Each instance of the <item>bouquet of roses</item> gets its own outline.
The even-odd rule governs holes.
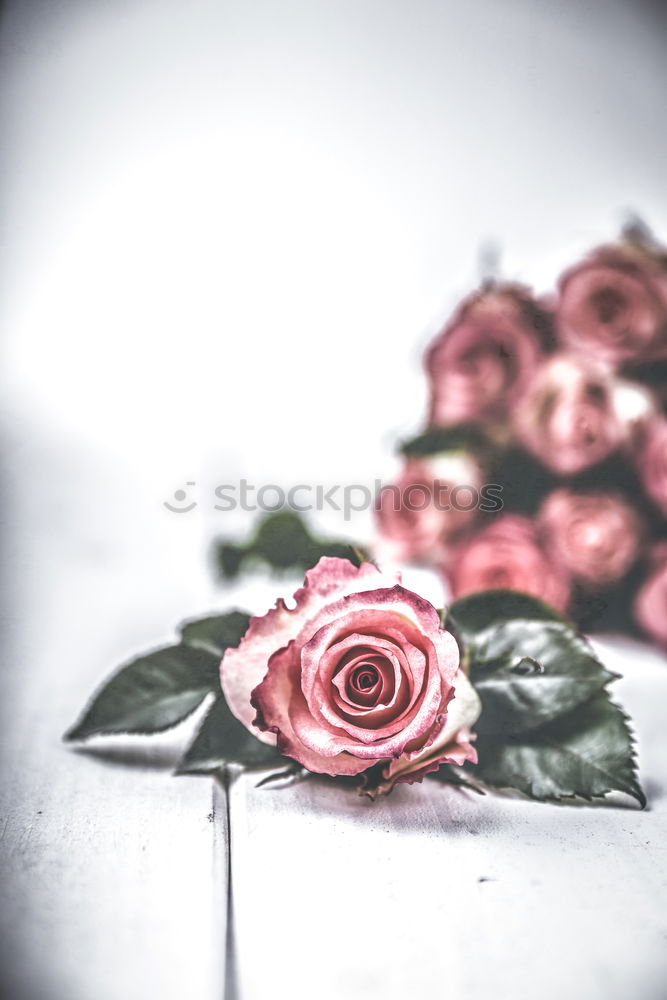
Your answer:
[[[378,506],[379,556],[402,562],[426,562],[439,568],[455,598],[498,586],[534,594],[586,627],[613,622],[615,628],[640,629],[667,645],[667,347],[667,253],[637,224],[615,244],[600,247],[560,277],[557,294],[538,300],[522,285],[491,282],[464,301],[428,350],[425,361],[431,395],[426,431],[403,445],[404,466],[397,483],[381,492]]]

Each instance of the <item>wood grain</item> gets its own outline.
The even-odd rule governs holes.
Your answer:
[[[21,470],[4,503],[10,529],[6,532],[2,689],[0,700],[3,778],[1,795],[3,904],[0,913],[2,995],[18,1000],[183,1000],[211,1000],[221,995],[224,971],[225,849],[216,836],[212,782],[208,779],[176,778],[170,773],[197,719],[157,739],[99,739],[80,752],[62,744],[61,737],[108,672],[136,652],[169,640],[182,617],[214,607],[213,588],[201,547],[201,524],[174,525],[138,499],[135,519],[127,517],[121,489],[82,454],[68,469],[67,446],[24,425],[22,440],[10,443],[13,468]]]

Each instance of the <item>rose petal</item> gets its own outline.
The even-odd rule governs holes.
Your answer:
[[[250,699],[256,731],[264,737],[270,736],[280,752],[295,759],[311,772],[333,775],[356,775],[368,767],[368,761],[345,753],[336,753],[325,756],[315,752],[301,741],[295,733],[289,711],[290,704],[303,700],[300,688],[300,665],[293,641],[288,646],[274,654],[270,659],[269,671],[260,685],[253,691]]]
[[[667,516],[667,419],[660,417],[656,417],[645,430],[643,445],[638,456],[639,471],[645,488],[649,496],[665,516]]]
[[[660,257],[638,244],[621,243],[597,248],[589,257],[566,272],[560,280],[560,299],[556,313],[556,322],[560,335],[572,349],[602,358],[614,366],[626,361],[639,362],[664,358],[667,353],[667,314],[663,291],[665,269]]]
[[[465,421],[504,416],[522,395],[542,356],[543,336],[536,321],[537,307],[525,288],[507,285],[488,292],[477,293],[466,300],[429,349],[425,361],[431,392],[429,423],[447,425]]]
[[[405,637],[402,641],[402,647],[398,644],[400,639],[394,643],[389,642],[383,637],[367,636],[367,641],[375,641],[378,645],[378,650],[383,652],[388,662],[393,668],[393,677],[388,689],[388,696],[373,707],[361,713],[347,710],[350,715],[361,714],[368,717],[370,723],[389,712],[393,719],[411,706],[423,686],[423,680],[427,657]],[[308,701],[316,714],[321,711],[328,719],[328,708],[330,696],[329,668],[321,671],[322,676],[318,676]],[[302,653],[302,666],[304,661],[305,649]],[[335,646],[331,649],[335,656]]]
[[[663,542],[654,546],[649,555],[649,574],[635,597],[634,608],[635,619],[648,635],[660,644],[667,646],[667,543]]]
[[[287,645],[303,627],[325,604],[337,601],[347,594],[371,590],[385,586],[390,587],[396,582],[397,576],[384,576],[373,563],[364,563],[358,568],[347,560],[323,557],[314,568],[306,573],[304,585],[294,594],[295,608],[289,609],[281,598],[266,615],[251,618],[249,627],[238,648],[225,651],[220,670],[223,692],[232,713],[257,737],[267,743],[276,743],[272,734],[258,731],[253,725],[254,711],[250,703],[251,692],[261,681],[267,671],[269,657],[278,649]]]
[[[437,630],[432,628],[430,638],[410,622],[376,607],[359,610],[324,628],[302,650],[302,688],[308,708],[314,720],[324,728],[333,727],[364,743],[373,743],[406,730],[405,740],[411,740],[415,719],[420,719],[419,712],[438,703],[438,696],[433,689],[444,691],[442,685],[456,668],[458,661],[450,662],[446,655],[441,663],[434,642],[441,649],[443,641],[437,613],[429,605],[438,624]],[[386,707],[379,707],[363,719],[363,726],[359,726],[337,713],[331,703],[329,681],[330,665],[322,680],[320,665],[326,654],[322,653],[328,639],[336,636],[337,632],[351,627],[368,629],[368,635],[378,637],[367,641],[385,642],[378,632],[382,629],[396,640],[394,653],[402,663],[404,672],[395,696]],[[425,676],[426,664],[436,664],[437,668]],[[311,685],[306,684],[305,678],[308,668],[314,680]],[[368,600],[376,601],[376,591],[365,595]],[[409,701],[405,701],[405,687],[408,688]],[[422,649],[417,648],[416,643],[421,643]],[[343,606],[350,607],[347,600]],[[399,627],[390,627],[387,622]]]
[[[544,539],[546,550],[576,578],[591,585],[610,585],[624,576],[638,557],[643,534],[643,525],[639,514],[623,496],[614,492],[590,491],[574,491],[562,488],[548,495],[538,513],[538,528]]]
[[[378,704],[383,698],[387,699],[391,697],[395,688],[395,666],[386,654],[381,655],[367,647],[362,652],[354,653],[360,647],[355,647],[350,652],[350,656],[335,674],[332,682],[338,693],[337,703],[341,707],[357,712],[364,712]],[[362,673],[367,666],[373,679],[365,686],[360,686]]]
[[[389,588],[352,594],[335,603],[329,604],[313,620],[308,622],[308,633],[298,637],[304,641],[302,685],[305,697],[309,702],[318,677],[321,657],[330,644],[346,629],[360,632],[377,631],[379,635],[385,634],[387,628],[395,628],[415,645],[414,635],[429,636],[441,631],[441,623],[437,612],[431,604],[399,585]],[[452,679],[458,664],[447,661],[444,665],[446,681]],[[397,615],[395,622],[391,615]]]
[[[425,750],[406,754],[388,763],[383,772],[384,781],[375,789],[375,794],[386,794],[398,782],[421,782],[426,775],[437,770],[443,763],[453,763],[460,766],[467,761],[477,763],[477,754],[471,743],[471,730],[481,711],[481,702],[475,690],[463,671],[459,670],[455,678],[454,687],[454,697],[448,705],[443,727],[435,739]]]
[[[514,414],[514,429],[523,446],[558,475],[574,475],[600,462],[628,441],[629,429],[617,409],[615,393],[616,385],[609,370],[595,358],[577,358],[564,354],[555,354],[539,368]]]
[[[568,605],[570,594],[569,574],[565,568],[542,550],[532,522],[527,518],[518,515],[508,514],[500,517],[463,544],[447,569],[453,595],[457,598],[485,590],[500,588],[520,591],[538,597],[562,612]]]
[[[341,719],[338,726],[334,726],[322,712],[322,706],[315,706],[306,695],[304,701],[295,701],[291,708],[290,717],[294,731],[305,744],[318,753],[326,756],[345,751],[369,760],[399,756],[413,739],[420,740],[423,746],[448,694],[449,686],[444,678],[454,664],[454,673],[458,662],[458,648],[451,634],[440,630],[432,639],[433,651],[429,658],[431,666],[425,677],[425,686],[406,717],[400,719],[400,726],[388,724],[376,730],[366,730],[359,727],[353,727]]]
[[[379,656],[385,660],[387,669],[382,671],[382,684],[381,689],[383,697],[388,700],[393,697],[401,684],[401,674],[404,667],[405,655],[395,643],[386,639],[354,631],[339,641],[332,644],[322,653],[319,665],[319,682],[324,688],[333,683],[345,698],[345,681],[358,659],[370,656]],[[363,649],[367,650],[348,661],[345,654]],[[304,654],[302,651],[302,663]]]

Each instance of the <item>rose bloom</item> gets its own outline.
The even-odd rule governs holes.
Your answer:
[[[659,643],[667,645],[667,542],[661,542],[654,547],[650,555],[650,568],[648,576],[636,596],[634,606],[635,619],[645,632]]]
[[[434,564],[441,562],[447,547],[476,518],[480,491],[482,484],[482,474],[479,464],[470,453],[456,452],[416,458],[407,458],[403,469],[396,481],[380,491],[376,503],[376,519],[378,532],[375,553],[380,563],[424,562]]]
[[[628,571],[639,555],[643,532],[642,521],[637,511],[622,496],[596,491],[578,493],[565,489],[559,489],[550,494],[544,502],[538,515],[538,528],[542,534],[546,550],[576,578],[584,583],[603,586],[617,582]]]
[[[667,357],[667,271],[656,256],[635,246],[621,244],[601,247],[562,276],[559,285],[560,294],[556,312],[557,327],[562,340],[570,346],[614,364],[654,360]]]
[[[429,421],[431,425],[446,425],[478,419],[493,419],[504,415],[523,393],[542,355],[542,336],[535,323],[537,308],[524,288],[517,286],[507,286],[476,294],[466,300],[428,350],[425,360],[431,395]]]
[[[561,475],[573,475],[602,461],[628,439],[628,428],[618,411],[616,396],[616,383],[599,365],[559,354],[547,361],[537,373],[514,417],[514,428],[521,443],[554,472]]]
[[[663,514],[667,516],[667,419],[660,417],[647,424],[643,441],[638,457],[639,472],[646,492]]]
[[[499,517],[463,543],[445,569],[452,593],[455,598],[490,589],[506,589],[520,591],[539,598],[559,611],[564,611],[568,605],[570,594],[569,578],[566,570],[546,554],[540,546],[533,523],[528,518],[507,513]]]
[[[374,765],[384,763],[381,791],[388,791],[398,781],[416,782],[445,762],[477,762],[470,729],[480,713],[479,699],[459,665],[458,645],[451,634],[442,629],[438,613],[431,604],[397,584],[395,577],[386,577],[370,562],[355,568],[348,560],[324,558],[306,574],[305,584],[294,596],[295,606],[289,609],[281,599],[265,616],[253,618],[239,648],[226,650],[221,666],[222,687],[231,711],[253,734],[312,771],[332,775],[355,775]]]

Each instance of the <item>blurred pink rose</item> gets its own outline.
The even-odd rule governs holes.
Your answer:
[[[564,342],[574,348],[613,364],[653,360],[667,357],[667,271],[656,256],[631,244],[600,247],[581,263],[564,273],[559,283],[560,295],[556,313],[557,327]]]
[[[517,435],[522,444],[554,472],[561,475],[572,475],[600,462],[627,440],[628,429],[616,406],[616,384],[610,375],[596,364],[560,354],[547,361],[538,371],[515,415],[514,424]]]
[[[407,459],[402,473],[394,483],[384,487],[377,498],[376,512],[378,535],[375,552],[379,562],[426,562],[436,564],[442,560],[445,551],[455,537],[473,521],[477,514],[479,493],[482,483],[482,474],[479,464],[470,453],[456,452],[424,457]]]
[[[667,516],[667,419],[659,417],[647,424],[642,445],[638,455],[638,464],[640,476],[647,493],[663,514]]]
[[[493,419],[504,415],[523,393],[542,355],[542,335],[535,320],[539,310],[526,290],[518,286],[505,286],[476,294],[464,301],[453,318],[432,344],[426,354],[425,363],[431,394],[429,420],[431,425],[445,425],[474,420]]]
[[[641,518],[635,509],[622,496],[596,491],[577,493],[564,489],[560,489],[550,494],[544,502],[538,516],[538,530],[542,533],[545,549],[576,578],[584,583],[604,586],[617,582],[628,571],[639,555],[643,532]]]
[[[661,542],[654,547],[650,555],[650,567],[648,575],[644,583],[636,595],[634,607],[635,617],[638,623],[646,633],[659,643],[667,645],[667,542]]]
[[[334,775],[355,775],[378,763],[385,763],[383,791],[388,791],[396,781],[415,781],[444,762],[477,761],[469,730],[479,715],[479,701],[464,673],[458,669],[459,653],[453,636],[442,629],[438,612],[429,603],[382,574],[371,562],[356,568],[348,560],[324,558],[306,574],[305,584],[295,595],[295,608],[289,609],[281,599],[264,617],[253,618],[239,648],[226,651],[221,666],[221,683],[231,710],[252,733],[312,771]]]
[[[538,597],[559,611],[564,611],[569,603],[570,589],[568,574],[564,567],[548,556],[540,546],[533,523],[529,518],[508,514],[499,517],[463,543],[445,568],[454,598],[489,589],[507,589],[519,591]]]

